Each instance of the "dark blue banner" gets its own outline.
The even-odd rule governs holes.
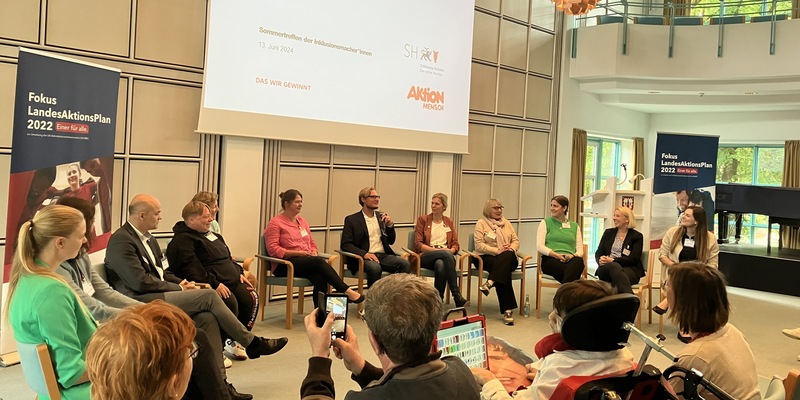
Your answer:
[[[653,190],[654,194],[674,192],[681,190],[714,186],[716,177],[716,165],[719,140],[719,136],[708,136],[665,133],[659,132],[656,145],[655,164]]]

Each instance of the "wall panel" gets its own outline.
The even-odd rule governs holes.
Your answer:
[[[0,154],[0,187],[5,188],[9,187],[11,155],[5,154]],[[7,193],[3,193],[0,197],[0,235],[4,237],[6,234],[7,221],[8,199]]]
[[[546,174],[548,165],[550,158],[550,153],[548,145],[549,134],[541,132],[529,130],[524,130],[524,136],[523,161],[523,169],[525,173]]]
[[[123,0],[107,1],[103,0],[48,0],[47,5],[46,45],[55,46],[119,56],[129,56],[131,18],[131,0]]]
[[[396,224],[413,223],[416,221],[416,216],[414,206],[416,198],[415,188],[416,172],[412,171],[408,172],[404,171],[379,171],[377,178],[377,183],[376,188],[381,196],[380,209],[388,213]]]
[[[377,150],[375,149],[362,148],[347,146],[334,146],[334,155],[333,159],[335,164],[346,165],[371,166],[377,165]]]
[[[527,98],[528,100],[525,113],[527,118],[532,118],[546,121],[550,121],[551,117],[552,91],[552,81],[548,79],[538,77],[529,75],[527,78],[528,83],[527,92]]]
[[[361,189],[365,187],[375,187],[376,173],[374,170],[358,170],[334,168],[331,190],[331,205],[329,224],[336,226],[341,226],[346,216],[355,212],[361,208],[358,202],[358,194]]]
[[[291,189],[298,189],[303,195],[303,202],[302,215],[308,222],[310,226],[326,226],[326,211],[328,207],[328,182],[329,168],[293,167],[284,166],[280,168],[279,187],[278,191],[282,192]]]
[[[472,57],[474,58],[491,62],[497,62],[498,52],[499,25],[500,19],[495,16],[480,12],[475,12],[474,17],[474,22],[473,39],[472,43],[473,47]]]
[[[197,191],[199,179],[199,162],[180,162],[145,160],[132,160],[130,164],[128,197],[125,202],[126,205],[134,195],[141,193],[148,193],[158,198],[161,204],[162,215],[163,219],[158,227],[157,232],[171,233],[173,225],[181,218],[181,212],[185,204],[189,202]]]
[[[471,123],[469,126],[469,153],[463,156],[463,170],[487,171],[491,171],[492,167],[494,140],[494,128],[489,125],[477,124]]]
[[[495,111],[495,103],[497,87],[497,68],[473,62],[472,65],[470,93],[470,103],[469,108],[472,110],[491,112]]]
[[[525,75],[521,73],[503,69],[500,69],[498,83],[498,99],[497,110],[498,114],[503,114],[518,117],[523,117],[525,98]],[[549,97],[540,101],[549,103]]]
[[[495,175],[492,196],[499,199],[504,204],[504,217],[512,221],[520,218],[520,176],[515,176]]]
[[[206,11],[207,2],[192,0],[137,0],[137,9],[135,51],[135,58],[150,60],[199,68],[203,67],[204,58]]]
[[[487,175],[469,174],[464,174],[462,177],[462,191],[459,198],[460,204],[460,212],[461,220],[468,220],[473,221],[483,217],[482,212],[485,201],[491,197],[491,176]]]
[[[12,143],[13,121],[14,108],[16,88],[16,65],[14,64],[0,62],[0,82],[9,83],[0,85],[0,147],[10,148]]]
[[[494,165],[494,171],[513,172],[520,172],[521,168],[522,142],[522,129],[499,127],[496,130]]]
[[[506,20],[502,20],[501,25],[500,46],[500,64],[525,70],[527,61],[527,44],[528,28],[524,25],[514,22]]]
[[[38,42],[40,4],[40,0],[0,0],[0,10],[4,10],[0,15],[0,37],[13,40],[17,40],[29,42]]]
[[[330,155],[332,146],[325,144],[295,142],[283,141],[281,149],[281,162],[296,162],[311,163],[328,164],[330,161]]]
[[[194,87],[139,80],[135,80],[133,87],[133,101],[131,135],[131,153],[142,154],[198,157],[200,153],[200,135],[194,132],[197,126],[201,91],[199,87]]]

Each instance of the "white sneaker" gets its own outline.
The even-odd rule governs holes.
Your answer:
[[[223,360],[224,368],[231,368],[233,364],[231,360],[229,359],[223,354]]]
[[[800,327],[792,329],[783,329],[782,332],[785,335],[791,338],[800,340]]]
[[[244,347],[237,342],[227,338],[224,349],[224,354],[232,358],[239,360],[245,360],[248,358]]]

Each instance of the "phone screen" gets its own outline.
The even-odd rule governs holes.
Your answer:
[[[331,338],[333,339],[338,338],[345,339],[345,334],[347,321],[348,305],[348,297],[344,294],[329,294],[319,293],[319,303],[321,307],[317,315],[317,324],[320,328],[324,323],[328,313],[334,313],[334,323],[332,327]]]

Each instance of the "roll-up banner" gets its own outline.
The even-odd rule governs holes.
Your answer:
[[[2,303],[6,300],[7,286],[19,228],[26,221],[32,219],[39,209],[50,204],[56,204],[60,198],[77,197],[89,201],[96,209],[92,252],[104,248],[111,234],[111,206],[115,128],[120,74],[119,70],[30,49],[20,48],[18,57],[10,177],[9,181],[5,252],[2,278],[3,286]],[[5,324],[0,332],[0,357],[14,351],[13,340],[9,327]],[[3,303],[2,312],[4,322],[7,308]]]
[[[656,146],[653,179],[653,196],[651,216],[651,248],[659,248],[664,234],[669,228],[678,224],[681,216],[687,207],[693,205],[702,207],[705,211],[709,230],[713,230],[714,226],[716,167],[719,142],[719,137],[709,135],[668,133],[658,132]]]

